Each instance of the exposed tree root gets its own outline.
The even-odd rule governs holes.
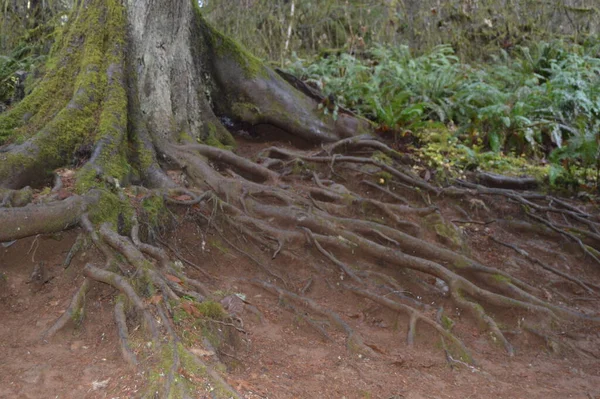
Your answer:
[[[92,195],[86,197],[80,196],[74,196],[58,202],[54,202],[47,204],[13,208],[0,208],[0,220],[2,220],[2,224],[0,224],[0,242],[8,241],[22,238],[38,234],[46,234],[58,232],[74,227],[78,224],[81,216],[85,212],[88,205],[94,205],[97,201],[99,197]]]
[[[364,344],[362,338],[336,313],[328,309],[324,308],[311,299],[298,295],[266,282],[257,280],[250,280],[249,282],[264,289],[269,292],[283,299],[287,299],[297,303],[307,308],[312,311],[328,318],[332,324],[336,326],[346,334],[346,345],[349,350],[365,355],[372,356],[376,356],[372,349]]]
[[[477,176],[477,181],[482,185],[495,188],[514,189],[524,190],[536,188],[538,184],[537,180],[533,178],[518,178],[510,177],[489,173],[478,173]]]
[[[83,318],[85,296],[89,288],[90,283],[89,279],[84,279],[84,280],[76,294],[73,297],[68,307],[65,311],[56,321],[51,327],[42,334],[42,339],[49,339],[60,330],[66,326],[71,321],[79,324]]]
[[[513,244],[503,242],[493,237],[491,237],[492,240],[504,246],[512,249],[518,253],[532,263],[538,265],[544,269],[575,283],[583,288],[587,291],[592,294],[596,292],[585,283],[579,279],[561,271],[546,264],[542,262],[538,259],[532,256],[528,253],[522,249]]]
[[[120,343],[121,352],[124,359],[131,365],[136,366],[139,364],[138,361],[129,344],[129,334],[126,319],[124,308],[123,301],[118,301],[115,306],[114,314],[117,327],[118,335]]]
[[[409,327],[407,337],[407,341],[409,345],[415,344],[414,343],[417,322],[421,321],[430,326],[442,336],[446,338],[452,342],[460,352],[459,356],[464,356],[466,361],[471,362],[472,358],[465,345],[453,334],[448,331],[441,325],[432,320],[427,316],[412,307],[393,301],[365,290],[354,287],[346,286],[347,289],[356,294],[369,299],[381,305],[396,311],[399,312],[408,314],[410,318]]]
[[[154,340],[157,340],[159,335],[157,326],[153,318],[147,309],[146,306],[130,284],[122,277],[118,274],[97,268],[90,264],[87,264],[84,268],[84,273],[86,276],[114,287],[127,297],[135,307],[138,312],[142,315],[146,327]]]
[[[546,195],[485,186],[458,180],[455,185],[440,188],[420,178],[406,166],[406,157],[368,134],[369,123],[344,112],[337,120],[320,114],[317,101],[296,91],[281,78],[209,26],[191,2],[180,2],[167,13],[180,16],[185,27],[165,38],[150,26],[164,25],[165,10],[148,1],[126,10],[118,3],[91,0],[77,7],[73,30],[57,53],[56,65],[75,60],[77,67],[67,72],[51,68],[46,79],[59,75],[78,76],[61,94],[61,100],[20,145],[15,138],[0,150],[0,242],[82,226],[84,232],[67,256],[66,268],[87,236],[104,257],[102,267],[88,264],[82,270],[86,277],[64,314],[43,335],[47,340],[72,320],[81,323],[87,289],[94,281],[107,284],[119,291],[114,313],[123,357],[133,366],[159,369],[158,385],[150,388],[160,397],[197,397],[201,391],[220,398],[241,397],[222,377],[185,347],[174,322],[174,313],[184,306],[193,314],[203,305],[220,314],[222,307],[212,301],[215,278],[164,240],[159,240],[179,261],[173,262],[169,253],[157,244],[155,229],[164,229],[160,216],[171,206],[188,210],[202,226],[202,239],[213,233],[260,268],[257,273],[277,279],[286,288],[255,278],[245,280],[290,303],[290,308],[327,340],[336,338],[328,330],[298,310],[299,306],[326,319],[346,336],[346,348],[365,356],[378,356],[340,314],[312,299],[313,277],[294,293],[295,270],[277,270],[271,261],[319,254],[334,264],[348,279],[339,288],[408,317],[407,343],[414,345],[419,325],[424,323],[436,332],[452,362],[473,361],[451,322],[421,297],[450,304],[468,312],[510,356],[516,352],[499,325],[537,319],[543,326],[571,322],[600,323],[600,317],[583,314],[544,297],[543,287],[473,257],[462,232],[447,221],[446,209],[435,202],[450,202],[463,211],[456,223],[469,224],[482,212],[499,227],[510,223],[499,217],[494,199],[500,198],[518,220],[527,216],[555,239],[570,239],[591,259],[600,264],[600,219],[566,201]],[[255,154],[255,161],[229,150],[236,142],[226,127],[232,121],[251,125],[269,124],[322,147],[309,150],[281,147],[269,147]],[[577,278],[544,264],[513,243],[498,241],[544,269],[578,285],[591,295],[599,285]],[[47,171],[68,166],[82,147],[89,152],[71,187]],[[140,318],[153,344],[140,350],[129,338],[129,326]],[[483,177],[488,186],[527,188],[531,182]],[[29,185],[50,185],[47,196],[35,201]],[[211,323],[244,335],[244,329],[225,320],[212,320]],[[203,275],[201,281],[187,276],[184,263]],[[10,112],[23,117],[28,100]],[[509,310],[510,317],[495,317],[497,309]],[[471,205],[469,213],[455,202],[463,200]],[[414,206],[409,199],[422,200],[427,206]],[[412,286],[419,295],[410,295],[403,285]],[[41,112],[42,105],[33,103],[32,112]],[[126,37],[127,18],[134,22]],[[315,263],[316,277],[325,274]],[[17,129],[26,122],[18,117]]]

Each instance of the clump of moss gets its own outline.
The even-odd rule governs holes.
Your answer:
[[[204,139],[202,140],[205,144],[216,147],[226,149],[231,149],[235,147],[236,143],[235,139],[231,135],[226,129],[221,126],[218,126],[211,122],[207,122],[205,125],[206,127],[206,133]]]
[[[246,78],[253,78],[260,74],[268,74],[267,70],[262,61],[249,52],[236,41],[220,32],[209,24],[204,18],[198,5],[195,1],[194,8],[200,31],[204,32],[208,31],[208,41],[218,57],[229,58],[233,60],[243,71]]]
[[[464,243],[461,235],[459,231],[453,226],[445,222],[441,215],[437,213],[429,215],[425,218],[426,225],[436,233],[438,239],[443,243],[454,249],[460,249],[464,247]]]
[[[510,278],[507,277],[499,274],[493,274],[492,277],[494,280],[495,281],[501,283],[509,283],[511,282]]]
[[[216,240],[209,240],[209,245],[215,248],[222,253],[226,255],[229,254],[229,251],[220,241]]]
[[[444,329],[451,331],[455,323],[454,322],[452,319],[444,315],[442,315],[441,319],[441,323]]]
[[[549,171],[549,166],[528,158],[523,154],[519,155],[514,153],[505,154],[501,152],[486,151],[480,139],[469,146],[460,141],[453,131],[441,124],[435,124],[425,128],[417,134],[421,145],[416,150],[415,154],[423,162],[425,167],[436,171],[435,177],[440,181],[459,177],[464,178],[465,171],[479,170],[517,177],[525,175],[533,177],[542,182],[546,181]]]
[[[390,173],[385,171],[382,171],[377,174],[377,183],[380,185],[384,185],[392,181],[393,177]]]
[[[390,165],[391,166],[393,162],[391,158],[387,155],[380,151],[377,151],[370,157],[374,160],[378,162],[382,163],[386,165]]]
[[[126,231],[129,230],[134,210],[130,203],[125,199],[120,199],[118,195],[102,189],[98,203],[94,206],[90,208],[90,221],[96,225],[99,225],[106,222],[115,228]]]
[[[141,203],[142,209],[142,215],[148,223],[152,226],[158,226],[160,222],[164,216],[166,211],[166,207],[163,199],[159,196],[154,195],[144,198]]]
[[[205,317],[216,320],[220,320],[224,319],[227,315],[225,311],[222,306],[218,303],[213,301],[205,301],[196,305],[196,306],[200,313]]]

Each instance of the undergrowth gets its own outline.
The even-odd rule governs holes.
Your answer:
[[[37,54],[34,47],[25,44],[21,44],[8,55],[0,55],[0,102],[5,103],[10,102],[14,94],[15,88],[18,81],[16,76],[16,72],[21,71],[28,73],[44,62],[46,56]]]
[[[488,164],[503,153],[512,153],[517,161],[524,156],[541,164],[549,163],[545,170],[551,184],[598,185],[600,114],[600,43],[591,41],[575,46],[557,42],[539,42],[531,47],[519,47],[496,54],[487,63],[472,65],[461,63],[450,46],[439,46],[425,54],[415,57],[407,46],[390,47],[378,46],[358,57],[346,53],[310,61],[294,57],[288,64],[288,70],[335,99],[337,105],[347,107],[379,123],[380,131],[395,134],[411,131],[440,147],[440,142],[426,136],[429,131],[439,135],[431,126],[445,126],[452,136],[450,145],[458,157],[449,160],[454,163],[479,164],[489,158]]]

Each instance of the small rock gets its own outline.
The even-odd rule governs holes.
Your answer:
[[[110,378],[107,379],[103,381],[96,381],[92,382],[92,389],[95,391],[101,389],[103,389],[107,387],[110,380]]]
[[[80,340],[79,340],[71,343],[70,348],[71,351],[75,351],[80,349],[84,346],[84,342]]]
[[[33,367],[22,374],[21,379],[25,382],[29,384],[37,384],[42,378],[44,374],[50,367],[47,365],[40,364]]]

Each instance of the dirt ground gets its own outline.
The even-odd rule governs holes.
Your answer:
[[[436,282],[410,280],[403,270],[378,269],[394,276],[403,286],[405,294],[431,305],[432,313],[441,305],[456,323],[454,330],[472,352],[476,366],[449,362],[441,346],[439,337],[426,326],[420,326],[414,347],[405,343],[409,320],[341,288],[344,277],[337,268],[309,248],[288,248],[275,258],[234,231],[225,232],[230,242],[267,265],[286,281],[288,291],[299,292],[339,314],[378,355],[371,358],[358,355],[347,349],[342,335],[324,321],[248,282],[252,277],[271,282],[276,278],[267,274],[246,255],[232,247],[217,233],[198,224],[191,210],[173,210],[179,217],[179,225],[162,238],[182,257],[200,266],[210,277],[186,266],[186,274],[206,283],[222,298],[235,293],[243,295],[248,305],[238,314],[243,323],[236,345],[219,353],[219,361],[226,365],[225,379],[247,398],[381,398],[386,399],[499,398],[567,398],[600,399],[600,329],[582,322],[571,325],[560,325],[555,334],[568,345],[557,346],[521,329],[519,321],[531,316],[501,311],[491,313],[505,323],[508,336],[517,351],[512,358],[468,317],[448,303],[442,293],[421,297],[418,285]],[[96,282],[86,297],[86,312],[83,324],[69,326],[46,342],[39,337],[66,308],[82,280],[81,269],[87,262],[100,263],[101,256],[94,248],[79,252],[66,270],[62,263],[80,231],[76,229],[61,234],[23,239],[8,246],[0,244],[0,398],[137,398],[144,390],[145,375],[129,366],[121,358],[113,314],[115,290]],[[462,233],[473,257],[491,266],[506,270],[544,289],[549,301],[568,304],[589,315],[600,315],[600,298],[586,295],[576,286],[527,262],[509,249],[493,244],[490,235],[514,243],[554,266],[595,284],[600,284],[600,267],[587,261],[575,250],[568,250],[566,242],[539,235],[522,235],[497,222],[488,225],[462,224]],[[48,281],[41,285],[30,281],[30,274],[41,261]],[[438,203],[443,216],[449,220],[457,217],[454,202]],[[248,142],[238,151],[247,156],[268,144]],[[512,212],[511,205],[499,203],[490,205],[497,211]],[[215,354],[206,350],[206,362],[217,362]]]

